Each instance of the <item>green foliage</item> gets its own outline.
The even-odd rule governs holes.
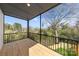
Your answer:
[[[30,33],[30,37],[31,39],[37,41],[35,42],[40,42],[40,35],[36,34],[34,34]]]
[[[22,27],[21,24],[17,23],[12,24],[14,25],[8,24],[4,24],[5,26],[5,33],[9,33],[20,32],[22,31]]]
[[[27,33],[17,32],[19,33],[13,33],[9,34],[9,33],[4,35],[4,43],[14,41],[22,39],[26,39],[27,37]]]
[[[5,26],[5,30],[13,30],[13,28],[11,24],[4,24]]]
[[[15,24],[12,26],[14,26],[14,30],[21,31],[22,29],[22,28],[21,24],[17,23],[13,23]]]
[[[61,54],[67,56],[76,56],[77,55],[75,51],[71,48],[66,49],[64,48],[58,48],[54,51],[56,51]]]

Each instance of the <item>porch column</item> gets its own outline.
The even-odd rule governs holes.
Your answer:
[[[29,38],[29,20],[27,20],[27,38]]]
[[[41,42],[41,13],[40,15],[40,44]]]
[[[4,16],[2,10],[0,8],[0,50],[2,48],[3,44],[3,22]]]

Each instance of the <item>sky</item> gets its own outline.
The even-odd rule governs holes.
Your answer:
[[[74,26],[76,22],[79,18],[79,4],[75,3],[77,4],[62,4],[54,8],[53,8],[47,12],[42,15],[42,23],[43,21],[43,20],[47,19],[43,17],[47,16],[46,17],[48,16],[52,18],[59,15],[58,12],[62,12],[60,16],[62,17],[62,15],[65,15],[70,9],[71,11],[72,12],[68,14],[64,19],[69,21],[69,24],[73,26],[73,24]],[[20,23],[22,26],[23,27],[27,27],[27,21],[20,19],[9,16],[6,16],[5,14],[5,23],[12,24],[14,24],[16,21],[16,23]],[[39,28],[40,26],[40,22],[39,24],[40,18],[38,15],[37,17],[36,17],[31,20],[30,21],[30,27]],[[49,26],[50,25],[45,23],[43,24],[44,26],[42,27],[46,27],[45,28]],[[51,15],[52,15],[52,16],[51,17]]]
[[[14,17],[8,16],[5,15],[5,23],[7,23],[13,25],[14,23],[18,23],[22,25],[22,27],[27,27],[27,21],[20,19]]]

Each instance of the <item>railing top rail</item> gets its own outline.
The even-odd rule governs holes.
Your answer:
[[[48,36],[48,37],[55,37],[55,38],[60,38],[60,39],[71,40],[71,41],[76,41],[79,42],[79,40],[70,39],[70,38],[56,37],[56,36],[52,36],[52,35],[40,34],[40,33],[32,33],[32,34],[44,35],[44,36]],[[31,33],[31,32],[30,32]]]
[[[23,33],[28,33],[26,32],[16,32],[14,33],[4,33],[4,35],[12,34]]]
[[[29,33],[34,34],[41,35],[51,37],[58,38],[66,40],[76,41],[79,42],[79,40],[76,40],[68,38],[58,37],[49,35],[37,33],[33,33],[31,32]],[[16,32],[14,33],[4,33],[4,35],[14,34],[21,33],[28,33],[26,32]]]

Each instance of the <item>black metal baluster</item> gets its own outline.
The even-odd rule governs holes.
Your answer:
[[[69,40],[69,53],[71,57],[72,51],[73,50],[70,50],[72,46],[71,44],[71,40]]]
[[[42,34],[41,37],[41,45],[43,43],[42,38]]]
[[[69,47],[68,40],[67,41],[67,45],[66,49],[70,48]],[[68,52],[66,51],[67,52],[67,56],[68,56]]]
[[[59,49],[58,47],[59,51],[60,53],[61,43],[61,38],[60,38]]]
[[[76,41],[76,46],[77,54],[76,54],[78,57],[78,41]]]
[[[47,44],[46,42],[46,45],[48,48],[48,36],[46,39]]]
[[[48,45],[46,45],[50,48],[49,44],[50,45],[49,41],[50,39],[50,37],[48,37],[47,41],[48,39]]]
[[[66,51],[65,55],[66,57],[67,55],[67,51],[66,50],[68,49],[68,39],[66,39],[65,51]]]
[[[55,40],[56,44],[55,42],[55,51],[57,48],[57,46],[56,46],[58,43],[57,39],[58,40],[56,36]]]
[[[77,46],[78,50],[77,48],[78,52],[77,56],[79,56],[79,41],[77,41],[77,44],[78,48]]]
[[[73,42],[75,42],[74,45],[76,56],[77,54],[76,43],[76,41]]]
[[[6,34],[6,44],[8,39],[8,34]]]
[[[61,48],[62,52],[61,52],[63,55],[63,40],[61,38]]]
[[[53,51],[54,49],[54,41],[53,37],[51,37],[52,42],[51,43]]]
[[[49,36],[49,43],[48,41],[49,45],[49,48],[51,48],[50,44],[50,40],[51,38]]]
[[[46,47],[46,42],[47,42],[45,37],[44,35],[45,41],[45,45]]]
[[[53,43],[50,44],[53,46],[53,50],[54,50],[54,37],[51,37],[53,41]]]
[[[70,39],[68,42],[68,49],[67,48],[68,54],[69,57],[70,53],[68,50],[71,49],[70,48]]]
[[[51,40],[51,46],[54,51],[54,39],[52,35]]]
[[[73,49],[74,54],[75,52],[74,43],[74,39],[73,41],[73,45],[72,47]]]
[[[7,43],[7,34],[5,34],[6,38],[5,43]]]
[[[46,45],[48,48],[48,39],[46,37]]]
[[[73,47],[76,54],[75,42],[76,41],[72,41],[74,42]]]
[[[70,47],[71,51],[71,57],[73,53],[73,47],[72,49],[73,44],[72,46],[73,43],[71,39],[70,41],[71,49]]]
[[[65,41],[67,41],[63,39],[63,43],[64,53],[65,56]]]
[[[10,41],[10,33],[9,35],[8,44]]]
[[[52,49],[51,44],[51,36],[49,40],[49,45],[50,49]]]
[[[55,45],[55,51],[56,49],[56,37],[54,38],[55,42],[54,47]]]
[[[53,37],[53,50],[55,50],[55,37]]]
[[[48,48],[50,48],[50,36],[48,39]]]
[[[10,42],[11,34],[9,34],[9,38],[8,42]]]
[[[50,49],[50,36],[49,38],[48,46]]]
[[[46,45],[48,48],[48,38],[47,36],[46,43],[47,41]]]
[[[59,40],[60,42],[59,38],[60,40],[59,36],[58,39],[57,50],[59,47]]]
[[[7,42],[8,44],[9,35],[8,33],[7,36]]]
[[[47,48],[48,46],[48,38],[49,38],[48,36],[46,40],[47,42]]]
[[[60,49],[62,46],[61,40],[62,41],[60,37],[60,43],[59,46],[60,44],[59,52],[60,54]],[[62,52],[61,51],[61,53],[62,53]]]
[[[4,43],[8,42],[7,41],[7,35],[5,33],[3,39],[4,37]]]

